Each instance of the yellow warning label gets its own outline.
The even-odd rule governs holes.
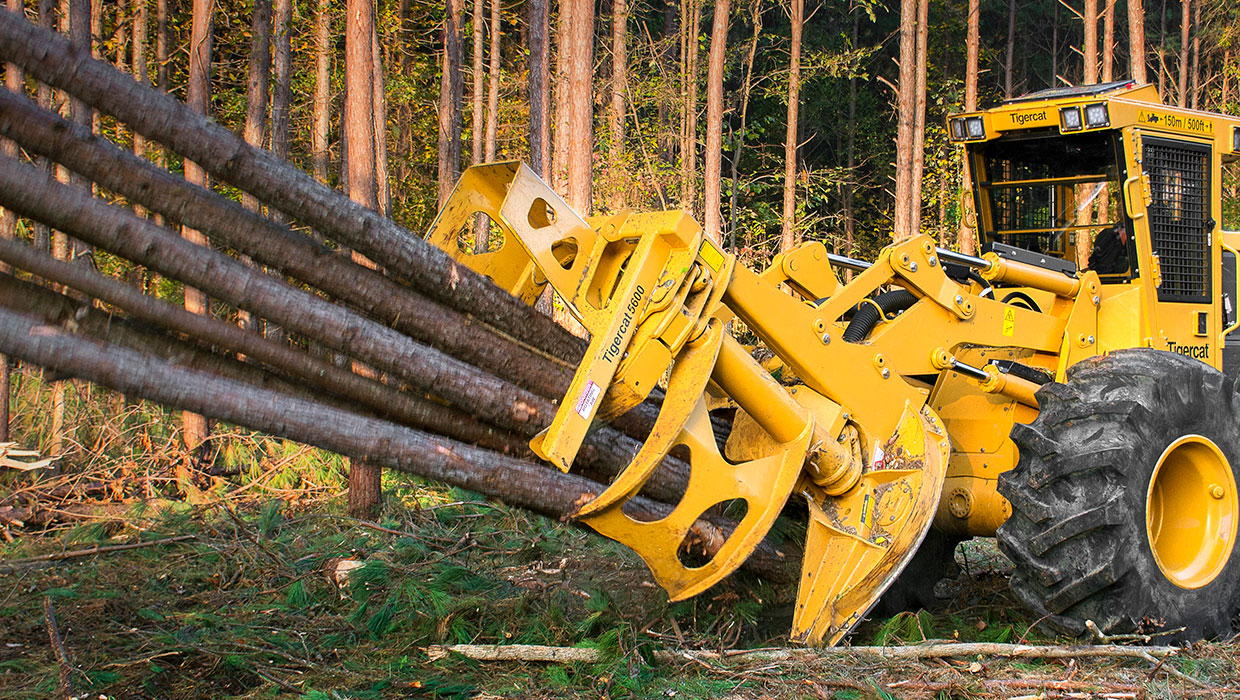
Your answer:
[[[699,252],[699,257],[713,272],[719,272],[723,263],[723,254],[710,240],[703,240]]]
[[[1003,327],[1002,332],[1004,336],[1010,337],[1014,336],[1015,318],[1015,314],[1014,309],[1008,308],[1004,312]]]

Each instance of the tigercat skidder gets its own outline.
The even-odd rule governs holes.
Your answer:
[[[524,165],[503,162],[468,169],[430,232],[431,241],[531,304],[549,283],[590,335],[589,347],[551,426],[530,443],[538,456],[567,471],[592,423],[622,414],[661,386],[661,412],[640,452],[603,492],[580,508],[580,521],[637,551],[674,601],[702,592],[737,568],[761,541],[791,497],[804,502],[809,516],[791,638],[806,644],[836,644],[874,605],[923,547],[973,536],[995,536],[1015,565],[1011,586],[1037,616],[1068,633],[1177,630],[1182,639],[1224,634],[1240,602],[1237,467],[1240,463],[1240,403],[1225,340],[1235,321],[1237,235],[1221,231],[1221,165],[1240,156],[1240,119],[1164,106],[1153,87],[1113,83],[1037,93],[989,110],[949,117],[949,135],[964,146],[983,255],[976,257],[941,249],[924,234],[890,245],[871,263],[836,255],[812,241],[775,257],[765,272],[753,272],[715,244],[685,212],[621,213],[584,220]],[[690,464],[687,490],[669,515],[653,522],[634,519],[624,508],[669,453]],[[689,525],[723,503],[739,524],[707,561],[685,555]],[[739,320],[776,359],[761,364],[728,330]],[[479,213],[491,219],[491,245],[480,254],[467,239]],[[726,405],[736,410],[727,439],[716,438],[710,410]]]

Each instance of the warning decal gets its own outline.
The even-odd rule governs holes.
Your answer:
[[[601,387],[591,380],[588,380],[585,388],[578,400],[575,407],[576,412],[584,419],[590,419],[601,392]]]
[[[1011,308],[1007,308],[1004,312],[1003,326],[1002,331],[1003,335],[1009,337],[1014,336],[1015,316],[1015,311]]]

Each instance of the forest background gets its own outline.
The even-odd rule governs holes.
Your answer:
[[[945,137],[944,116],[1045,88],[1126,79],[1155,83],[1167,103],[1235,113],[1240,6],[1227,0],[1061,1],[904,0],[839,2],[700,0],[472,0],[378,0],[8,0],[9,9],[90,45],[96,56],[165,91],[415,231],[425,231],[464,168],[478,162],[523,158],[583,213],[677,208],[692,212],[713,236],[755,268],[799,241],[820,240],[837,252],[867,259],[892,240],[922,232],[969,252],[973,247],[958,149]],[[112,256],[59,238],[40,226],[8,216],[0,220],[0,235],[17,236],[62,258],[90,255],[96,267],[200,313],[209,309],[205,297]],[[37,410],[20,431],[43,454],[62,454],[66,440],[83,446],[90,433],[68,437],[63,382],[52,381],[50,411]],[[206,174],[86,109],[92,128],[199,183]],[[6,84],[70,115],[70,101],[9,69]],[[207,436],[206,422],[188,415],[183,442],[195,449]],[[1224,184],[1225,225],[1236,225],[1236,180],[1233,172]],[[245,313],[221,307],[218,313],[252,325]]]

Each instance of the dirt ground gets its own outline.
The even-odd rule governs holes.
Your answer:
[[[337,501],[298,505],[237,499],[199,504],[130,505],[125,512],[18,536],[0,547],[0,698],[415,698],[1108,698],[1240,697],[1236,639],[1195,645],[1163,659],[1120,658],[1008,659],[998,655],[896,662],[860,653],[781,662],[768,659],[655,661],[655,651],[785,647],[792,592],[740,574],[693,600],[670,604],[632,552],[583,530],[404,477],[391,477],[385,514],[377,527],[343,517]],[[928,640],[1065,645],[1027,617],[1006,590],[1007,563],[990,540],[974,540],[956,550],[961,573],[939,584],[940,608],[867,621],[848,640],[854,646],[922,644]],[[427,646],[453,643],[555,645],[598,649],[599,663],[558,664],[472,661],[455,654],[430,662]],[[62,651],[49,641],[52,617]],[[38,557],[88,551],[51,562]]]

